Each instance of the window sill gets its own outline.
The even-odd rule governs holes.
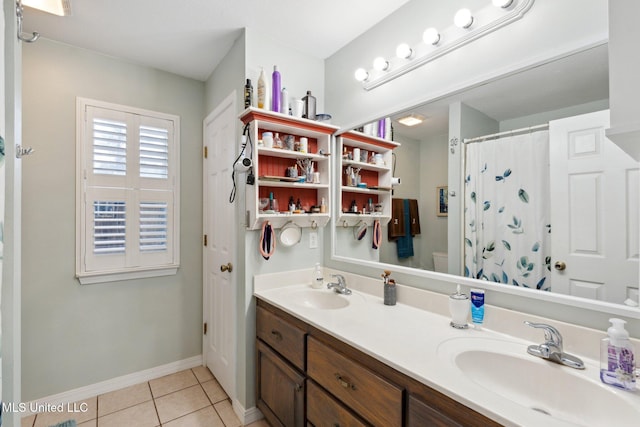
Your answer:
[[[178,269],[178,265],[174,265],[153,269],[148,269],[128,271],[121,271],[106,273],[78,273],[76,275],[81,285],[90,284],[94,284],[112,282],[148,278],[155,277],[175,275]]]

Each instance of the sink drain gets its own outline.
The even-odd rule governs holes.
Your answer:
[[[551,414],[547,411],[541,408],[534,407],[530,409],[534,409],[532,410],[539,412],[543,414],[548,415],[550,416]]]

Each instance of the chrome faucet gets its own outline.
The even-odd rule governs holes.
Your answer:
[[[337,283],[332,282],[327,284],[327,289],[333,289],[337,293],[345,295],[351,295],[352,291],[348,289],[346,284],[346,280],[344,276],[340,274],[332,274],[332,277],[335,277],[337,279]]]
[[[584,369],[585,367],[583,362],[577,357],[564,352],[563,351],[563,340],[559,331],[552,326],[546,324],[524,321],[525,324],[534,328],[543,329],[545,336],[545,343],[538,345],[532,345],[528,346],[527,351],[530,354],[550,361],[568,366],[577,369]]]

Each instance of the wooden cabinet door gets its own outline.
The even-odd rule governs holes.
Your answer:
[[[257,340],[257,357],[256,374],[257,406],[263,413],[272,427],[304,427],[304,409],[305,377],[297,371],[260,340]]]

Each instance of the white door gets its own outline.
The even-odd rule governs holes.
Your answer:
[[[638,277],[638,220],[639,178],[638,163],[605,137],[605,129],[609,127],[609,111],[607,110],[550,122],[551,211],[552,261],[552,288],[554,292],[621,304],[627,297],[630,288],[637,289]]]
[[[229,196],[232,189],[232,164],[234,160],[236,143],[236,126],[237,122],[235,102],[236,95],[233,91],[204,121],[203,132],[205,149],[207,153],[203,167],[204,185],[204,210],[203,214],[204,230],[207,242],[204,248],[203,299],[204,303],[203,312],[207,330],[203,338],[203,352],[206,364],[229,396],[233,399],[235,395],[235,383],[236,365],[235,361],[236,335],[236,300],[235,271],[231,268],[235,263],[235,254],[234,235],[236,228],[234,205],[229,202]]]

